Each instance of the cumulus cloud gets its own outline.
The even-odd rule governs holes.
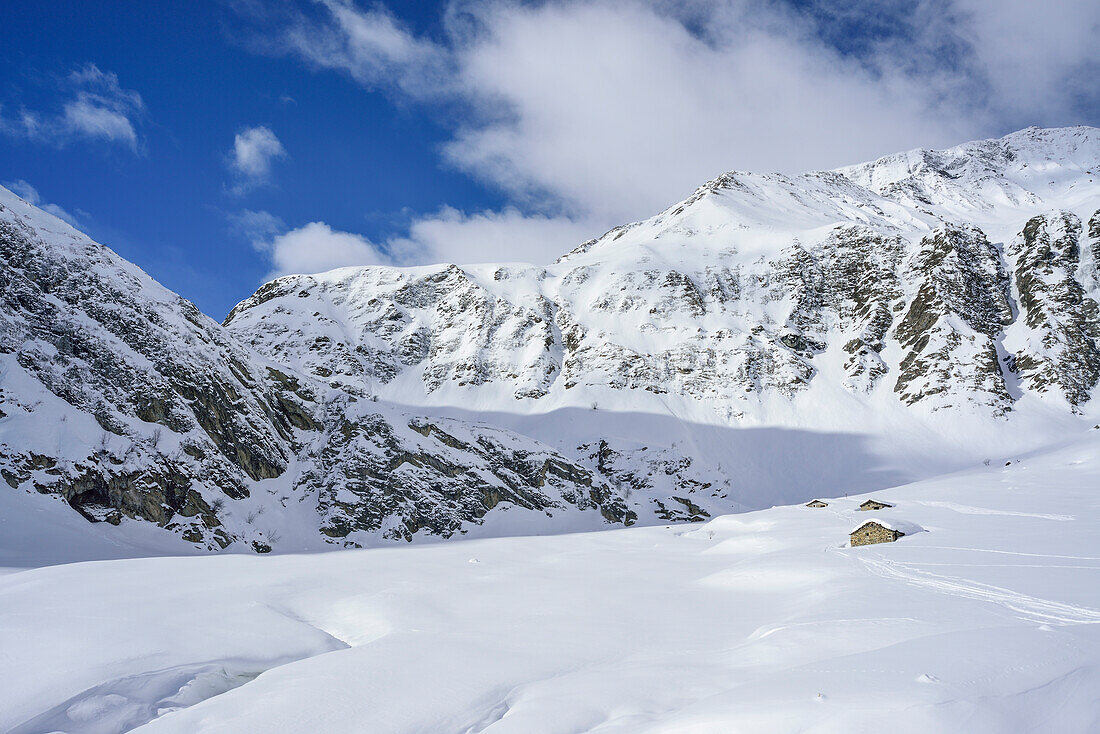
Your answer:
[[[275,271],[280,274],[319,272],[352,265],[376,265],[386,262],[371,242],[359,235],[334,230],[324,222],[313,222],[276,237],[270,242],[270,252]]]
[[[94,64],[89,63],[75,70],[59,83],[65,97],[60,110],[47,112],[23,109],[15,116],[0,115],[0,131],[12,136],[58,145],[65,145],[77,139],[98,140],[122,145],[138,153],[141,143],[136,126],[144,116],[145,106],[140,94],[122,87],[116,74],[103,71]]]
[[[55,204],[44,202],[36,188],[26,181],[21,179],[16,181],[4,182],[2,185],[29,203],[59,218],[74,227],[79,226],[77,217]]]
[[[266,126],[256,126],[244,130],[235,136],[233,148],[230,153],[230,166],[237,178],[234,189],[238,194],[257,186],[269,182],[274,161],[286,156],[286,151],[276,135]]]
[[[243,210],[229,216],[231,230],[250,241],[271,263],[270,277],[296,273],[315,273],[346,266],[377,265],[400,265],[447,263],[471,264],[500,261],[548,263],[578,244],[602,232],[597,224],[568,218],[524,214],[515,208],[467,214],[451,207],[443,207],[439,212],[413,219],[409,224],[407,234],[376,243],[360,235],[333,229],[323,222],[314,222],[289,230],[281,219],[265,211]]]
[[[463,264],[502,261],[528,262],[539,264],[549,263],[578,244],[602,233],[601,225],[587,220],[578,221],[567,217],[554,217],[537,214],[527,215],[511,207],[499,212],[489,211],[467,214],[451,207],[445,207],[433,215],[417,218],[410,224],[408,236],[391,239],[386,248],[393,262],[400,264],[452,262]]]
[[[431,41],[415,37],[386,7],[379,5],[361,9],[351,0],[317,0],[327,13],[321,19],[312,19],[302,14],[284,30],[281,50],[290,50],[317,67],[346,71],[362,84],[370,86],[395,86],[410,94],[421,95],[436,91],[449,82],[446,51]]]
[[[510,232],[533,244],[645,217],[680,199],[708,179],[728,169],[793,172],[838,166],[917,146],[945,146],[1026,126],[1095,123],[1100,115],[1100,87],[1093,82],[1100,67],[1100,4],[1087,0],[1041,5],[1025,0],[989,3],[976,0],[807,0],[796,5],[784,0],[616,0],[533,2],[451,0],[437,35],[417,35],[382,5],[359,6],[351,0],[320,0],[311,11],[284,17],[268,37],[278,38],[275,50],[295,55],[316,68],[340,70],[365,87],[384,90],[396,100],[435,110],[452,135],[441,151],[445,161],[508,194],[515,209],[469,215],[447,210],[414,222],[406,240],[386,244],[397,251],[447,259],[511,259]],[[550,259],[540,244],[529,245],[526,259]]]
[[[291,274],[312,274],[346,266],[387,264],[391,261],[372,243],[361,235],[335,230],[323,222],[313,222],[286,232],[282,221],[266,212],[256,212],[247,210],[231,217],[231,224],[235,230],[249,238],[255,248],[267,256],[271,264],[270,278]]]

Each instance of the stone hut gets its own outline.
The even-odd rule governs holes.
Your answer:
[[[869,511],[895,507],[893,505],[876,500],[871,499],[864,502],[859,505],[859,509],[862,511]]]
[[[875,520],[868,520],[850,532],[850,545],[853,547],[880,543],[893,542],[906,534],[886,522]]]
[[[815,508],[823,508],[828,506],[829,504],[819,499],[814,499],[805,505],[806,507]]]

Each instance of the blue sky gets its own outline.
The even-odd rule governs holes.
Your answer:
[[[698,2],[407,2],[384,4],[332,0],[300,2],[43,2],[23,4],[0,25],[0,182],[60,213],[217,319],[271,275],[353,264],[547,260],[615,224],[650,215],[725,169],[796,171],[836,166],[916,146],[941,146],[1004,133],[1028,125],[1100,124],[1098,3],[1069,1],[1044,10],[1026,1],[930,0],[833,3],[820,0]]]

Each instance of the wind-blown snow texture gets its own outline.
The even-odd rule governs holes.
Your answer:
[[[650,220],[616,228],[543,268],[519,264],[347,269],[276,279],[234,308],[222,327],[106,249],[6,191],[0,193],[0,473],[14,491],[58,496],[89,519],[132,525],[136,519],[163,525],[198,547],[296,550],[442,537],[573,531],[625,524],[705,519],[724,513],[898,484],[1057,441],[1096,423],[1100,327],[1100,130],[1084,127],[1021,132],[944,151],[914,151],[839,170],[794,176],[728,172]]]

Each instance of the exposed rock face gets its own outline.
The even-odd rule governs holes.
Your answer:
[[[920,285],[896,329],[897,339],[907,351],[901,362],[895,389],[906,402],[913,403],[959,388],[973,401],[987,404],[996,412],[1007,410],[1011,400],[998,359],[997,340],[1003,328],[1012,322],[1013,314],[1009,299],[1009,282],[999,254],[979,229],[943,227],[922,240],[920,248],[907,264],[907,279]]]
[[[602,478],[629,504],[662,521],[703,521],[716,514],[738,508],[738,503],[731,498],[732,488],[729,478],[721,477],[720,467],[698,466],[703,462],[674,450],[646,447],[616,449],[606,439],[577,447],[582,462]],[[639,515],[624,504],[627,515],[620,518],[627,524],[634,524]]]
[[[71,230],[39,231],[33,212],[14,211],[0,202],[0,354],[8,372],[16,370],[98,425],[65,425],[69,417],[30,392],[12,392],[12,374],[6,380],[4,411],[10,420],[21,419],[40,430],[6,437],[3,451],[9,485],[31,477],[36,490],[60,495],[91,518],[116,520],[122,516],[137,517],[163,524],[187,525],[186,517],[203,517],[182,530],[200,542],[223,547],[229,540],[201,496],[246,497],[251,481],[281,475],[293,450],[289,420],[284,405],[298,402],[268,382],[252,355],[243,355],[224,331],[189,303],[157,286],[143,273]],[[44,460],[47,456],[54,466],[34,468]],[[53,431],[45,426],[51,421],[62,421]]]
[[[549,514],[570,508],[618,522],[629,514],[615,493],[574,462],[539,443],[502,430],[443,421],[425,422],[389,409],[385,415],[364,409],[374,403],[356,399],[354,387],[335,391],[313,377],[265,360],[195,308],[101,246],[4,191],[0,213],[0,475],[11,489],[56,495],[90,520],[118,524],[127,518],[146,520],[178,533],[186,541],[218,549],[240,539],[258,552],[270,551],[278,533],[256,519],[270,505],[304,509],[321,536],[353,544],[367,533],[405,539],[420,531],[449,537],[502,503]],[[351,350],[327,363],[346,374],[375,373],[387,360],[432,361],[433,379],[478,382],[477,360],[455,353],[456,344],[442,340],[423,352],[395,328],[400,318],[379,318],[379,332],[397,334],[398,354]],[[474,286],[462,287],[460,271],[453,269],[399,289],[396,308],[411,308],[440,296],[439,289],[457,285],[459,293],[442,301],[442,312],[471,324],[490,318],[482,339],[492,343],[494,330],[515,330],[516,310],[497,306]],[[278,299],[282,283],[255,298]]]
[[[889,368],[881,355],[889,331],[894,321],[894,304],[901,304],[902,290],[898,270],[905,251],[904,241],[897,236],[885,237],[857,226],[835,231],[832,242],[826,242],[825,251],[831,255],[827,268],[833,287],[829,300],[839,319],[842,327],[853,335],[842,347],[850,356],[845,360],[844,367],[847,377],[843,384],[850,390],[866,393],[874,388],[878,379],[888,372]]]
[[[243,313],[266,305],[273,315],[300,315],[304,309],[326,308],[310,312],[310,323],[285,325],[267,339],[251,339],[255,345],[274,349],[291,364],[334,385],[360,392],[372,384],[387,384],[408,367],[419,371],[425,392],[430,393],[447,384],[466,386],[501,380],[508,382],[516,398],[543,396],[560,365],[551,325],[554,315],[552,303],[539,296],[515,303],[498,297],[454,265],[433,271],[382,269],[363,271],[338,284],[308,276],[293,276],[270,283],[234,309],[225,321],[233,324]],[[495,347],[501,343],[521,343],[528,346],[517,362]],[[494,275],[499,280],[509,278],[508,270],[500,269]],[[354,321],[356,330],[348,332],[344,319]],[[523,276],[537,277],[537,273],[523,272]]]
[[[1025,321],[1031,331],[1024,346],[1016,352],[1015,365],[1024,383],[1036,392],[1057,391],[1075,408],[1087,401],[1100,376],[1100,310],[1076,277],[1082,265],[1081,250],[1082,225],[1080,219],[1069,211],[1033,217],[1013,242],[1010,251],[1016,261],[1015,284]],[[1094,277],[1094,267],[1081,273],[1086,278]]]
[[[213,549],[240,541],[261,553],[278,548],[279,527],[315,528],[317,538],[340,545],[468,532],[510,512],[619,524],[699,519],[748,506],[753,488],[737,485],[738,470],[706,455],[723,442],[693,446],[698,426],[773,426],[839,433],[886,409],[900,421],[974,414],[1008,421],[1025,396],[1057,410],[1089,413],[1100,377],[1100,189],[1092,181],[1100,167],[1100,130],[1022,131],[942,151],[914,151],[839,170],[791,176],[730,172],[657,215],[592,238],[547,267],[511,265],[352,268],[276,279],[241,302],[219,326],[135,267],[0,188],[0,475],[11,488],[57,495],[89,519],[120,523],[140,517]],[[638,438],[634,421],[677,433]],[[600,423],[605,400],[618,418]]]
[[[470,273],[451,266],[432,273],[377,268],[352,271],[335,283],[327,276],[293,276],[271,285],[236,308],[226,322],[233,332],[281,359],[354,391],[386,393],[385,385],[404,373],[419,374],[425,395],[448,385],[459,387],[502,384],[517,398],[542,398],[556,383],[566,390],[599,386],[730,400],[772,390],[788,396],[805,387],[814,374],[813,355],[828,348],[829,326],[839,321],[857,339],[850,362],[853,384],[868,389],[885,370],[878,353],[892,320],[890,302],[900,294],[895,268],[902,254],[902,242],[858,227],[842,227],[812,251],[794,246],[775,259],[735,268],[711,266],[695,274],[657,267],[611,275],[603,288],[590,293],[589,278],[603,278],[599,268],[568,269],[560,276],[537,268],[502,270]],[[637,334],[614,333],[606,326],[617,317],[643,321]],[[664,341],[663,349],[642,349],[634,342]],[[305,320],[322,321],[321,337]],[[780,322],[765,311],[784,313]]]
[[[501,385],[518,398],[538,399],[554,389],[583,391],[604,388],[678,394],[712,402],[734,418],[752,409],[750,401],[776,394],[788,399],[809,388],[816,375],[815,356],[832,349],[843,349],[844,387],[855,393],[869,393],[886,373],[895,371],[894,388],[910,404],[940,393],[939,407],[981,402],[1003,413],[1011,404],[1000,369],[997,348],[1000,332],[1013,319],[1008,278],[1000,253],[978,228],[943,225],[911,247],[904,238],[854,224],[831,228],[819,244],[789,246],[772,258],[710,265],[691,273],[653,266],[617,273],[602,261],[572,268],[496,270],[490,285],[485,271],[446,268],[427,275],[421,270],[363,269],[318,276],[293,276],[279,289],[293,295],[244,301],[226,321],[231,330],[267,353],[316,373],[316,364],[339,365],[329,379],[354,391],[389,394],[387,384],[404,374],[419,375],[426,396],[446,385],[460,388]],[[439,289],[449,282],[457,291],[436,290],[410,315],[401,299],[428,283]],[[486,329],[478,313],[507,314],[508,329]],[[892,334],[906,352],[891,366],[882,354]],[[330,328],[322,338],[309,337],[309,319],[331,319]],[[345,358],[370,349],[381,357],[382,367]],[[414,335],[419,348],[410,355],[407,346]]]
[[[405,427],[395,424],[380,414],[349,409],[340,416],[315,460],[313,468],[302,475],[301,490],[317,493],[323,534],[340,539],[356,532],[382,533],[384,537],[409,539],[420,530],[447,537],[463,530],[464,523],[478,524],[485,514],[502,503],[552,516],[555,511],[570,509],[602,511],[614,513],[618,501],[607,488],[594,480],[590,472],[554,451],[499,430],[443,419],[412,418]]]
[[[1088,224],[1087,237],[1080,252],[1080,265],[1078,274],[1085,290],[1094,294],[1100,293],[1100,210],[1097,210],[1092,216]]]

